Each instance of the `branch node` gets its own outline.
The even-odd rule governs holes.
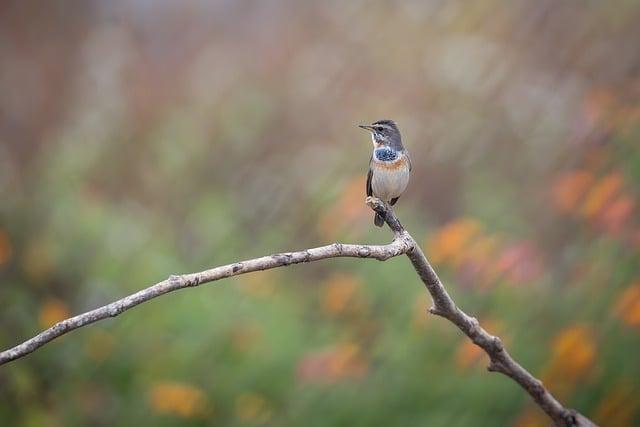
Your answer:
[[[292,255],[289,253],[281,253],[279,254],[274,254],[272,257],[280,264],[286,266],[290,265],[292,262]]]
[[[110,317],[115,317],[122,313],[124,308],[121,305],[117,304],[112,305],[114,306],[109,307],[108,312]]]
[[[536,378],[532,380],[532,386],[533,392],[539,396],[543,395],[545,392],[545,388],[543,384],[539,379]]]
[[[479,321],[474,317],[469,317],[468,320],[468,336],[476,343],[476,339],[479,334]]]
[[[503,364],[495,360],[491,360],[489,365],[487,366],[487,370],[490,372],[496,372],[505,373],[505,375],[507,371],[505,368]]]
[[[443,317],[453,323],[489,356],[490,360],[487,370],[502,373],[517,382],[549,416],[556,424],[570,426],[595,426],[592,422],[578,412],[566,408],[552,396],[540,381],[523,368],[508,354],[499,338],[491,335],[482,328],[476,318],[468,316],[465,312],[458,308],[424,255],[419,245],[411,235],[405,231],[390,205],[376,198],[368,197],[365,203],[384,219],[394,235],[394,243],[384,246],[372,246],[334,243],[333,246],[327,246],[295,252],[281,253],[235,263],[196,273],[181,275],[171,275],[168,279],[114,302],[58,323],[27,341],[0,353],[0,366],[30,353],[56,338],[70,331],[109,317],[114,317],[137,305],[172,291],[188,286],[193,286],[226,278],[238,274],[265,270],[301,262],[344,256],[365,258],[373,257],[382,261],[403,253],[407,254],[417,274],[425,285],[433,301],[433,306],[428,309],[428,313]]]
[[[567,426],[592,425],[594,424],[587,424],[591,420],[584,420],[579,418],[585,418],[580,416],[575,410],[571,409],[566,409],[564,415],[563,413],[563,418]],[[580,419],[580,423],[577,421]]]
[[[406,252],[413,252],[416,246],[416,243],[405,231],[401,236],[405,245],[406,245]]]
[[[371,255],[371,251],[366,247],[361,247],[358,251],[358,255],[361,257],[368,257]]]
[[[496,352],[500,352],[504,350],[504,347],[502,342],[500,338],[496,336],[493,336],[492,341],[493,339],[493,343],[494,349]]]
[[[439,316],[444,317],[445,317],[444,312],[436,306],[435,305],[427,309],[428,313]]]
[[[479,326],[479,322],[476,317],[471,317],[469,318],[469,322],[470,324],[472,329],[474,329],[478,327]]]

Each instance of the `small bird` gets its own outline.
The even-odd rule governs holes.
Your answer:
[[[410,172],[412,167],[409,154],[403,146],[400,133],[396,122],[392,120],[379,120],[369,125],[358,125],[362,128],[371,132],[373,144],[373,151],[370,161],[366,184],[366,196],[374,196],[384,201],[394,205],[405,190],[409,181]],[[374,224],[380,228],[384,223],[384,219],[376,213],[374,219]]]

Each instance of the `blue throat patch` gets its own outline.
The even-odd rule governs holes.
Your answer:
[[[375,150],[375,158],[380,161],[393,161],[397,159],[398,157],[398,152],[392,149],[388,148],[381,148]]]

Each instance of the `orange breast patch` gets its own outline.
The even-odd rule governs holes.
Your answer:
[[[408,167],[408,161],[406,157],[407,156],[402,156],[397,160],[393,162],[381,162],[374,160],[375,167],[388,170],[397,170],[403,168]]]

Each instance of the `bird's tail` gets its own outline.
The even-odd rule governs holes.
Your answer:
[[[374,219],[374,224],[379,227],[381,227],[384,225],[384,221],[383,217],[376,213]]]

